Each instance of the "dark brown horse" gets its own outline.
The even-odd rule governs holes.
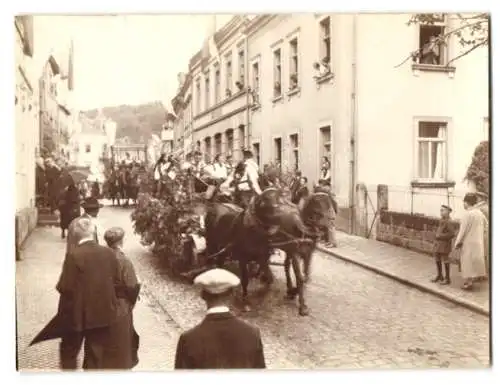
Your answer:
[[[298,296],[299,302],[299,315],[308,315],[309,311],[305,301],[305,283],[310,279],[310,267],[313,253],[320,235],[320,229],[327,226],[330,219],[333,208],[333,202],[331,198],[328,194],[319,192],[311,195],[306,199],[302,211],[295,205],[290,202],[284,205],[280,206],[280,212],[278,216],[279,229],[271,235],[271,246],[284,251],[286,254],[284,265],[287,288],[287,298],[292,300]],[[290,271],[291,266],[293,269],[297,287],[293,287]],[[303,273],[301,267],[301,261],[303,265]]]
[[[206,255],[213,258],[220,268],[227,259],[237,260],[239,265],[243,295],[243,299],[247,305],[249,274],[249,264],[254,261],[260,266],[269,268],[270,242],[271,234],[277,229],[274,224],[275,213],[279,208],[281,199],[280,191],[274,188],[268,188],[253,200],[249,207],[245,210],[233,204],[223,203],[212,203],[207,205],[207,211],[205,219],[206,239],[207,244]],[[266,271],[269,275],[271,271]]]
[[[274,188],[269,188],[256,198],[247,211],[231,204],[213,204],[208,207],[205,221],[207,246],[206,255],[216,257],[216,263],[220,268],[228,257],[238,261],[240,269],[243,298],[248,309],[247,302],[249,276],[248,265],[252,262],[256,262],[259,266],[259,272],[265,273],[269,284],[271,275],[269,264],[270,248],[282,249],[286,254],[284,266],[287,280],[287,298],[292,299],[299,296],[299,315],[305,315],[309,313],[304,294],[304,283],[308,280],[313,252],[316,246],[320,227],[327,224],[331,207],[331,199],[327,194],[319,193],[311,195],[306,201],[301,212],[296,206],[280,197],[280,191]],[[297,287],[293,287],[289,267],[293,267]],[[303,263],[304,273],[302,273],[301,262]]]

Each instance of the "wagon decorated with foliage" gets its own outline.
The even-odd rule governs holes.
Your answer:
[[[169,270],[177,275],[191,278],[210,267],[225,266],[231,269],[231,265],[238,268],[242,284],[242,293],[246,309],[247,290],[249,279],[253,276],[260,277],[263,282],[270,284],[273,278],[270,268],[272,249],[281,249],[285,254],[284,264],[287,281],[287,293],[290,299],[299,298],[299,313],[305,316],[308,312],[303,293],[303,285],[308,278],[311,259],[319,234],[318,228],[327,225],[329,211],[331,207],[331,197],[323,193],[313,194],[309,197],[301,210],[289,201],[289,174],[277,173],[274,167],[266,167],[265,176],[273,181],[245,210],[233,204],[208,200],[200,187],[204,182],[193,175],[189,170],[176,169],[175,178],[165,178],[161,181],[155,181],[151,176],[143,182],[136,209],[132,214],[135,232],[141,235],[143,244],[150,246],[154,254],[162,258]],[[295,273],[296,288],[291,282],[290,268]]]

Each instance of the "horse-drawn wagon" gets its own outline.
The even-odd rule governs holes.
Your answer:
[[[178,170],[175,180],[166,181],[165,187],[160,194],[153,195],[146,193],[139,199],[137,208],[132,215],[136,231],[140,234],[146,243],[152,245],[155,252],[164,255],[171,267],[184,276],[192,276],[215,265],[221,267],[231,261],[236,262],[239,268],[244,302],[247,306],[248,284],[251,275],[258,276],[269,285],[272,281],[271,265],[282,264],[285,269],[287,285],[287,297],[291,299],[299,297],[299,314],[304,315],[309,314],[304,295],[304,284],[309,276],[311,258],[319,235],[318,228],[327,224],[331,200],[320,194],[312,194],[306,201],[301,210],[282,195],[283,191],[276,187],[269,187],[253,200],[248,208],[244,209],[233,204],[219,201],[216,193],[210,201],[206,199],[205,193],[209,184],[193,175],[189,170]],[[275,257],[271,257],[274,249],[283,250],[285,257],[282,263]],[[295,273],[296,288],[292,283],[290,268]]]

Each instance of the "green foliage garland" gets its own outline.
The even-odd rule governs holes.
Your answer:
[[[152,247],[153,253],[161,257],[172,271],[178,273],[190,269],[189,262],[184,259],[183,252],[183,233],[199,230],[199,222],[194,212],[194,204],[198,198],[192,191],[192,180],[188,171],[179,171],[175,180],[166,180],[164,190],[161,196],[155,194],[155,183],[152,172],[149,172],[141,178],[141,191],[138,199],[137,206],[131,215],[135,233],[140,235],[143,244]]]

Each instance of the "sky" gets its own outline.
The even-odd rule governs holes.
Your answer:
[[[51,52],[63,58],[72,37],[74,44],[74,91],[72,98],[75,108],[81,110],[126,104],[139,104],[157,100],[162,101],[168,109],[178,87],[177,76],[179,72],[187,72],[189,59],[200,49],[206,36],[211,15],[131,15],[109,16],[54,16],[42,15],[35,18],[35,42],[38,52],[43,52],[42,56],[48,57]],[[217,28],[222,27],[233,15],[216,15]]]

